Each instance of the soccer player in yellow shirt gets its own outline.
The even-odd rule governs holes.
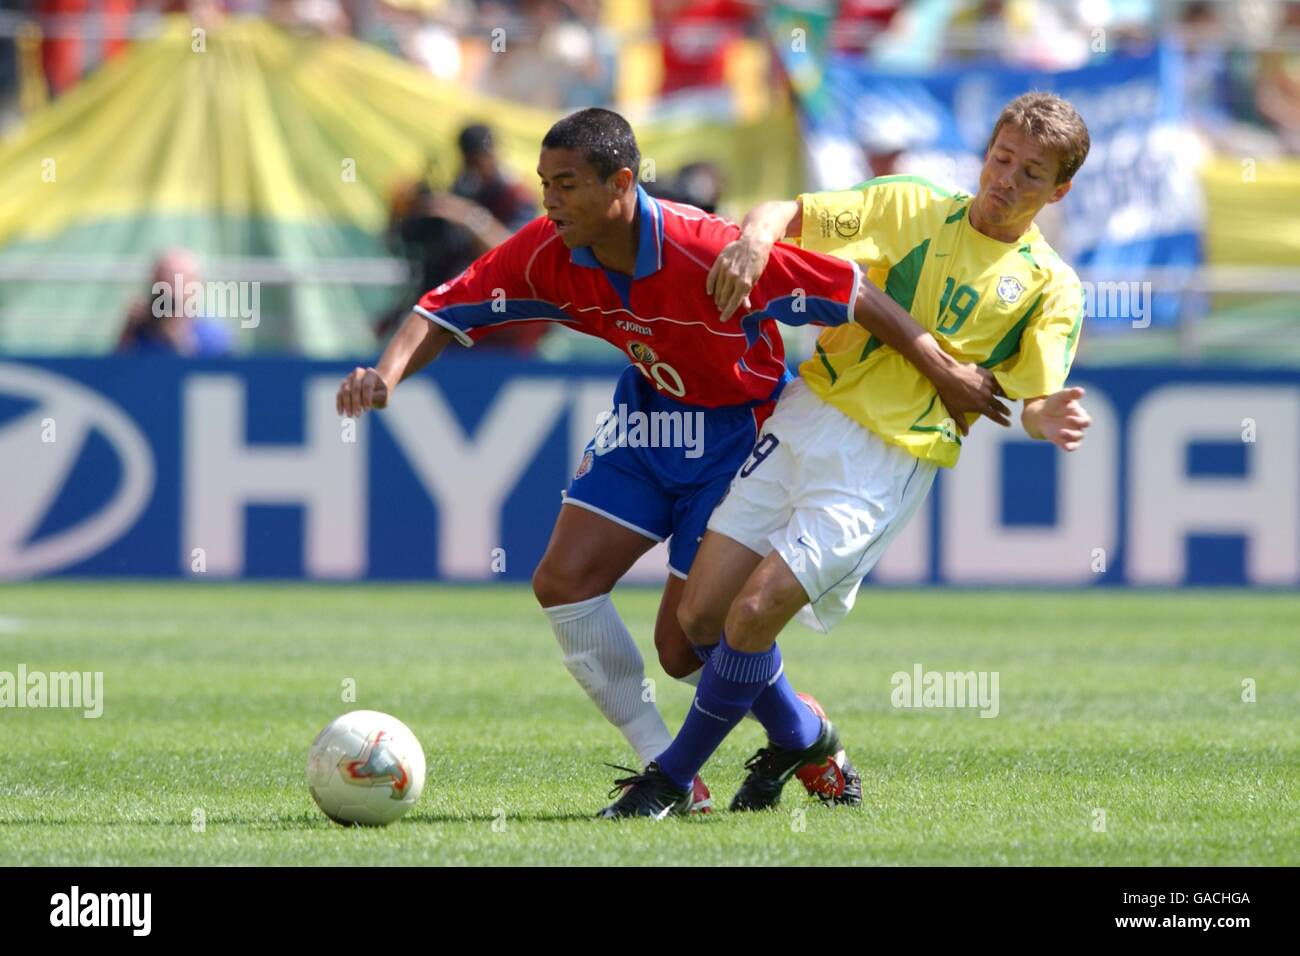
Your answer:
[[[952,419],[933,387],[905,358],[854,323],[823,331],[814,356],[803,364],[709,522],[679,608],[679,622],[704,663],[693,706],[674,742],[638,777],[622,781],[622,796],[602,814],[611,817],[677,813],[698,770],[782,667],[775,637],[794,616],[826,633],[851,610],[862,579],[924,500],[938,467],[955,465],[974,416]],[[722,251],[708,279],[724,318],[740,307],[779,238],[795,239],[806,248],[853,259],[954,358],[990,369],[1007,398],[1024,400],[1021,422],[1029,435],[1072,452],[1091,421],[1080,403],[1084,390],[1064,387],[1083,319],[1080,281],[1040,235],[1033,219],[1045,205],[1064,198],[1090,147],[1087,128],[1070,103],[1052,94],[1030,93],[1006,105],[991,135],[976,197],[951,192],[922,179],[898,175],[872,180],[848,191],[807,194],[791,202],[767,203],[750,212],[740,239]],[[788,778],[821,779],[828,797],[843,789],[838,733],[822,715],[792,713],[755,715],[782,728],[783,747],[771,741],[745,765],[750,773],[730,806],[734,811],[774,807]]]

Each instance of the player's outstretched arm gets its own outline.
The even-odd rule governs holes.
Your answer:
[[[918,369],[935,387],[942,402],[963,435],[969,432],[965,414],[972,412],[985,416],[1003,426],[1010,426],[1010,409],[995,398],[1000,388],[991,372],[974,364],[962,363],[947,354],[933,337],[891,298],[872,283],[863,280],[854,309],[854,320],[886,345],[898,352]]]
[[[706,294],[712,295],[720,312],[721,321],[726,322],[742,304],[749,308],[748,294],[764,271],[773,246],[781,239],[800,235],[802,222],[802,201],[767,201],[752,209],[743,220],[741,236],[723,248],[713,263],[706,281]]]
[[[369,368],[358,367],[343,380],[336,397],[336,409],[338,414],[349,417],[358,417],[366,410],[386,408],[391,392],[399,383],[426,366],[437,357],[453,337],[451,332],[413,312],[386,347],[377,366]]]
[[[1060,390],[1050,395],[1025,400],[1021,417],[1022,425],[1025,431],[1031,438],[1048,441],[1065,451],[1074,451],[1081,445],[1084,433],[1091,423],[1091,419],[1079,400],[1086,394],[1083,388],[1073,387]]]

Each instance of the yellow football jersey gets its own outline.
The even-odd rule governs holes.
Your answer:
[[[1083,314],[1082,289],[1076,275],[1045,242],[1036,225],[1011,244],[980,234],[967,220],[972,196],[949,192],[919,177],[895,176],[873,179],[849,191],[803,194],[802,247],[859,262],[869,279],[911,314],[954,358],[991,368],[1008,398],[1021,399],[1047,395],[1062,388],[1075,352]],[[961,438],[931,383],[908,361],[855,323],[826,329],[818,339],[815,355],[800,366],[799,373],[818,396],[891,443],[902,445],[919,458],[950,467],[959,459]]]

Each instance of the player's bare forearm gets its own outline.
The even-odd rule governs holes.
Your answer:
[[[863,282],[854,309],[854,320],[883,343],[901,354],[936,385],[959,363],[945,352],[931,334],[920,325],[888,296],[871,283]]]
[[[1042,430],[1041,411],[1045,398],[1041,397],[1034,399],[1028,399],[1024,401],[1021,414],[1021,421],[1022,427],[1027,436],[1036,440],[1046,440]]]
[[[741,236],[723,248],[714,262],[706,279],[706,294],[712,296],[719,310],[720,320],[726,322],[742,305],[748,310],[750,303],[748,295],[765,269],[773,247],[784,237],[800,235],[802,211],[801,201],[764,202],[748,213],[742,225]]]
[[[376,369],[385,382],[392,387],[424,368],[438,356],[452,338],[452,334],[446,329],[416,313],[412,312],[384,350]]]
[[[336,396],[336,410],[341,416],[356,417],[366,411],[385,408],[397,384],[429,364],[443,349],[453,336],[448,330],[429,321],[413,311],[386,348],[377,366],[369,368],[356,367],[342,382]]]
[[[800,199],[790,201],[770,201],[762,203],[752,209],[745,217],[742,223],[742,238],[763,242],[770,246],[783,238],[797,237],[801,235],[802,216],[802,205]]]
[[[1074,451],[1081,445],[1087,428],[1091,425],[1091,419],[1079,400],[1086,394],[1081,387],[1064,388],[1050,395],[1025,400],[1021,416],[1021,423],[1027,435],[1033,439],[1048,441],[1065,451]]]
[[[854,311],[855,321],[884,344],[895,350],[915,366],[935,387],[945,407],[962,433],[968,433],[966,414],[972,412],[986,416],[1004,426],[1010,424],[1009,409],[995,398],[997,384],[991,372],[972,364],[962,363],[945,352],[936,339],[891,298],[872,283],[862,281]]]

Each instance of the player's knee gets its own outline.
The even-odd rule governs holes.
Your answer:
[[[729,645],[738,650],[745,651],[762,650],[761,646],[750,646],[755,641],[762,642],[759,636],[766,632],[768,623],[773,611],[770,601],[760,590],[741,594],[732,604],[726,617],[724,626]]]
[[[716,643],[722,631],[726,614],[721,614],[688,592],[683,598],[677,609],[677,619],[679,624],[689,641],[695,645],[707,645]]]
[[[681,639],[681,635],[669,636],[656,631],[655,642],[660,665],[669,676],[675,679],[684,678],[699,668],[702,663],[690,643]]]
[[[598,581],[593,581],[591,576],[579,568],[556,561],[544,560],[537,567],[532,578],[533,593],[542,607],[546,608],[583,601],[603,593],[608,589],[602,590]]]

